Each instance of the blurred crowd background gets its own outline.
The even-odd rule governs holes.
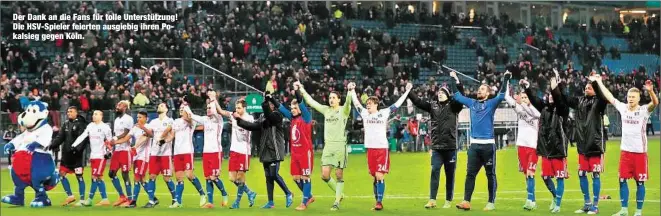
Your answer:
[[[164,101],[173,111],[186,100],[197,113],[202,115],[208,89],[216,91],[223,108],[233,111],[234,101],[249,94],[260,94],[264,91],[273,92],[282,103],[292,99],[292,83],[299,79],[316,100],[326,105],[329,91],[346,92],[346,84],[357,81],[357,90],[363,102],[371,95],[379,96],[383,107],[390,105],[403,93],[406,82],[415,83],[413,93],[424,99],[432,99],[439,88],[448,85],[450,71],[457,71],[465,88],[464,94],[471,95],[482,82],[493,86],[493,93],[506,84],[501,82],[502,74],[508,70],[514,75],[510,86],[516,91],[519,79],[528,79],[541,98],[548,93],[548,84],[553,68],[559,69],[568,94],[581,95],[589,74],[593,72],[601,74],[615,97],[624,102],[629,87],[641,88],[646,80],[653,80],[657,92],[661,83],[659,68],[660,39],[659,8],[626,2],[570,4],[560,3],[454,2],[272,2],[268,1],[240,2],[161,1],[157,2],[0,2],[0,20],[11,20],[12,14],[150,14],[177,14],[179,19],[171,24],[177,28],[160,31],[81,31],[84,40],[29,41],[12,39],[12,33],[20,33],[7,22],[1,24],[0,128],[4,143],[21,131],[16,125],[16,117],[30,100],[40,100],[49,103],[51,124],[58,130],[70,105],[80,107],[82,116],[90,120],[92,110],[105,110],[105,122],[113,122],[115,104],[122,99],[132,101],[131,110],[146,109],[155,117],[155,107]],[[406,109],[400,109],[391,121],[389,133],[394,151],[423,151],[428,143],[427,114],[405,102]],[[512,145],[516,128],[515,117],[505,115],[496,128],[500,149]],[[353,117],[348,128],[350,143],[362,143],[362,122]],[[323,148],[323,117],[315,113],[313,134],[316,149]],[[620,133],[618,114],[610,107],[605,117],[610,123],[606,130],[614,136]],[[467,146],[466,124],[461,125],[459,144],[463,149]],[[649,122],[650,134],[659,129],[658,111]],[[121,21],[64,21],[66,22],[112,24]],[[229,124],[225,124],[224,145],[229,146]],[[196,148],[201,151],[201,138],[196,138]],[[646,91],[641,102],[650,102]],[[174,119],[178,112],[170,112]]]

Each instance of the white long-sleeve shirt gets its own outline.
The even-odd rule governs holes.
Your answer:
[[[193,120],[194,121],[204,126],[204,140],[203,153],[213,153],[222,152],[222,147],[221,142],[222,138],[223,122],[222,117],[215,112],[214,116],[201,116],[190,113]]]
[[[172,129],[175,135],[175,140],[173,148],[174,148],[174,155],[193,154],[194,151],[193,146],[193,133],[196,126],[195,122],[193,120],[192,125],[187,122],[183,118],[179,118],[174,121]]]
[[[364,142],[366,148],[378,148],[385,149],[389,148],[389,144],[387,138],[387,132],[388,120],[391,113],[401,106],[406,99],[409,92],[410,91],[406,91],[398,100],[396,103],[387,108],[382,109],[370,114],[367,109],[363,108],[355,92],[351,92],[354,105],[359,112],[362,118],[364,126],[364,133],[365,137]]]
[[[158,142],[167,128],[172,126],[174,122],[173,118],[166,117],[162,119],[158,118],[154,119],[149,122],[149,126],[153,131],[153,137],[151,145],[151,156],[170,156],[172,153],[172,141],[164,143],[161,147]]]
[[[230,117],[231,122],[232,126],[231,142],[230,151],[247,155],[251,155],[251,149],[250,142],[251,132],[238,126],[235,117]],[[254,118],[250,115],[248,113],[244,113],[241,117],[241,119],[250,122],[254,122]]]
[[[112,132],[109,125],[102,122],[98,123],[90,123],[86,128],[82,134],[75,140],[72,146],[75,147],[82,143],[85,139],[89,137],[90,149],[90,159],[103,159],[105,154],[107,153],[107,149],[104,143],[107,139],[108,140],[112,139]]]
[[[516,146],[522,146],[536,149],[537,145],[539,126],[539,119],[541,115],[539,111],[535,107],[531,105],[524,105],[516,103],[515,99],[510,96],[508,87],[505,97],[506,102],[511,106],[514,106],[515,111],[518,116],[518,132],[516,142]]]

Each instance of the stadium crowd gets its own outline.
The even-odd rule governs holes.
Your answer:
[[[392,104],[404,90],[406,82],[420,79],[420,68],[429,68],[445,74],[436,63],[444,64],[450,54],[444,46],[465,42],[468,48],[477,49],[478,65],[474,78],[494,86],[493,92],[503,85],[500,81],[504,72],[496,69],[496,65],[504,65],[512,74],[514,80],[523,79],[534,80],[530,83],[543,94],[547,91],[553,67],[562,69],[561,76],[572,94],[581,95],[589,74],[593,71],[601,73],[614,96],[623,101],[628,89],[633,86],[641,88],[646,79],[653,79],[657,90],[661,84],[660,68],[635,68],[632,73],[614,73],[600,63],[608,51],[615,59],[621,53],[616,49],[607,51],[604,47],[552,39],[554,29],[534,25],[529,28],[511,19],[505,14],[499,16],[476,15],[472,22],[465,14],[439,14],[429,15],[423,9],[416,14],[398,7],[395,12],[374,7],[366,8],[338,7],[341,12],[327,10],[324,2],[308,2],[306,10],[302,3],[280,2],[237,2],[234,9],[225,4],[206,2],[193,2],[193,8],[177,9],[174,4],[164,7],[162,2],[141,2],[129,10],[120,2],[114,2],[111,8],[103,9],[96,4],[87,2],[3,2],[3,15],[35,13],[55,14],[70,13],[143,13],[178,14],[180,19],[173,23],[175,29],[159,31],[86,31],[84,40],[57,40],[52,42],[56,51],[53,58],[36,51],[32,45],[36,42],[6,39],[13,31],[9,25],[3,25],[0,94],[2,111],[9,113],[12,123],[16,123],[16,115],[21,112],[27,102],[37,99],[48,102],[53,125],[60,125],[60,114],[73,104],[85,112],[97,109],[106,110],[121,100],[131,100],[133,107],[152,108],[164,101],[170,107],[177,107],[185,100],[195,109],[203,108],[207,98],[205,92],[210,89],[216,89],[223,107],[231,107],[232,95],[222,89],[214,88],[212,81],[188,76],[182,70],[164,61],[150,65],[140,59],[150,57],[181,58],[195,58],[258,89],[271,91],[281,101],[289,101],[293,96],[292,82],[300,79],[314,99],[327,104],[330,91],[346,92],[347,85],[352,79],[358,81],[357,91],[364,103],[371,94],[380,97],[382,104]],[[616,22],[612,24],[597,23],[592,36],[608,32],[624,32],[634,52],[658,52],[658,17],[649,19],[647,26],[637,19],[628,25]],[[383,20],[390,28],[398,23],[419,23],[444,26],[440,32],[422,28],[419,38],[400,38],[383,31],[370,31],[349,26],[346,19]],[[415,135],[424,135],[424,123],[397,115],[391,137],[425,141]],[[538,54],[521,49],[517,59],[510,59],[501,40],[524,33],[526,43],[539,48]],[[321,57],[321,69],[311,69],[312,58],[305,49],[323,39],[330,40]],[[425,82],[414,90],[422,100],[433,96],[438,89],[447,84],[440,79]],[[463,35],[453,25],[460,25],[480,27],[488,38],[487,44],[480,44],[474,39]],[[36,80],[19,80],[18,73],[31,74]],[[476,86],[467,85],[464,94],[469,95],[476,90]],[[319,142],[323,129],[318,124],[314,130]],[[487,46],[497,46],[496,52],[490,55],[485,51]],[[360,77],[344,78],[352,71],[359,71]],[[572,62],[570,56],[577,54],[582,62]],[[583,64],[583,71],[574,70],[574,64]],[[263,49],[267,52],[265,60],[259,57]],[[433,41],[442,41],[441,46],[435,46]],[[411,59],[410,63],[401,63],[404,58]],[[582,34],[589,34],[583,30],[575,29]],[[423,149],[412,145],[409,149]]]

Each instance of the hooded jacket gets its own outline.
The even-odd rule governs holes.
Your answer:
[[[596,82],[592,82],[592,84],[595,94],[594,96],[584,96],[576,97],[569,95],[562,95],[565,103],[571,108],[575,110],[575,114],[576,126],[575,125],[577,149],[579,154],[587,156],[598,156],[605,153],[605,144],[603,131],[603,116],[608,102],[605,100]]]
[[[462,104],[454,100],[449,91],[443,87],[438,91],[444,91],[448,97],[447,101],[441,102],[436,98],[425,101],[422,100],[417,97],[416,93],[412,92],[407,96],[415,106],[431,114],[429,131],[431,138],[431,149],[436,150],[456,150],[458,147],[456,142],[457,136],[458,115],[463,108]],[[461,84],[457,84],[457,88],[461,92],[463,92],[463,87]]]
[[[75,148],[72,147],[72,145],[77,138],[79,136],[83,133],[88,123],[83,116],[78,115],[74,120],[68,119],[64,122],[57,135],[52,141],[48,149],[55,150],[59,149],[62,154],[61,165],[70,168],[77,168],[83,166],[84,151],[89,144],[88,138]]]
[[[568,139],[565,132],[565,124],[567,121],[569,113],[569,109],[561,98],[561,83],[557,88],[551,91],[553,99],[555,99],[553,104],[541,100],[535,95],[531,89],[526,89],[525,92],[530,100],[531,104],[537,109],[540,110],[539,128],[537,146],[537,155],[548,158],[567,158]]]
[[[247,130],[254,131],[262,131],[258,148],[258,153],[260,157],[260,163],[266,163],[283,161],[285,154],[285,129],[283,125],[283,115],[276,110],[271,110],[269,106],[269,101],[276,100],[268,96],[262,104],[262,108],[264,112],[263,116],[258,119],[254,122],[247,122],[237,117],[237,125]]]

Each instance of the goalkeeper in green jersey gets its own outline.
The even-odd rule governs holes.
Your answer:
[[[331,210],[339,210],[340,203],[343,198],[343,190],[344,186],[343,175],[343,170],[346,166],[347,160],[347,140],[345,132],[346,124],[351,112],[351,94],[347,94],[344,105],[340,107],[340,93],[333,91],[329,94],[328,100],[330,106],[323,105],[314,100],[304,89],[300,82],[297,82],[293,85],[299,85],[299,90],[305,101],[309,105],[324,116],[324,147],[322,155],[322,178],[336,194],[336,198]],[[333,168],[335,168],[336,180],[332,179],[330,175]],[[355,88],[355,83],[349,83],[348,88],[349,92]]]

